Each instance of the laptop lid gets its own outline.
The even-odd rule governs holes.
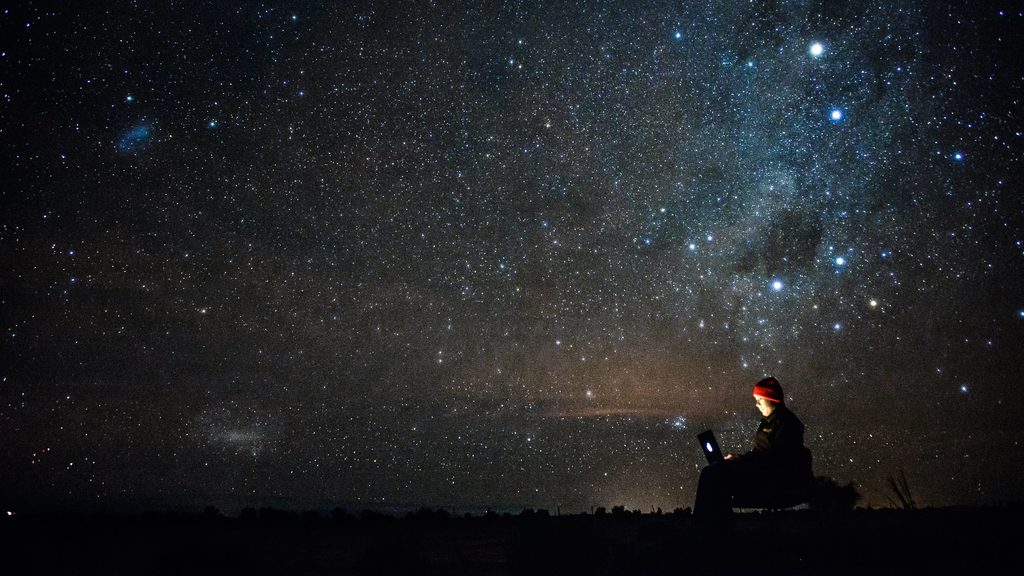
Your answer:
[[[712,430],[707,430],[697,435],[697,438],[703,452],[709,464],[713,464],[720,461],[724,460],[724,456],[721,452],[716,438]]]

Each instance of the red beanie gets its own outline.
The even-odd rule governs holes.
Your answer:
[[[768,377],[758,382],[753,389],[753,397],[762,397],[770,401],[777,403],[784,403],[784,397],[781,385],[774,377]]]

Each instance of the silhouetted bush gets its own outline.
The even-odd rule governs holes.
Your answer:
[[[546,509],[539,509],[535,510],[530,508],[523,510],[519,515],[520,518],[533,519],[538,518],[536,519],[543,518],[545,519],[550,517],[550,512]]]
[[[809,504],[812,509],[820,512],[831,513],[852,511],[861,496],[852,482],[845,485],[840,485],[832,478],[825,476],[819,476],[814,479],[813,490]]]
[[[355,520],[355,516],[354,516],[345,510],[339,507],[336,507],[331,511],[330,516],[333,521],[338,522],[345,522]]]
[[[407,513],[406,518],[411,520],[426,521],[446,521],[451,519],[450,513],[444,509],[432,509],[427,507],[423,507],[416,511]]]
[[[259,509],[259,519],[262,521],[278,522],[292,520],[298,516],[295,513],[281,510],[271,507],[263,507]]]
[[[912,510],[916,509],[916,503],[913,497],[904,471],[901,468],[896,475],[889,476],[887,480],[887,484],[896,499],[889,497],[889,502],[893,507],[905,510]]]
[[[392,517],[382,513],[367,509],[363,509],[359,514],[360,519],[364,522],[369,523],[384,523],[393,519]]]

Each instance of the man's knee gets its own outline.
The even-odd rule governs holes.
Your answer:
[[[709,464],[702,469],[700,477],[700,481],[713,482],[719,482],[725,479],[730,471],[726,461]]]
[[[715,464],[709,464],[702,469],[700,474],[700,478],[702,481],[715,476],[718,472]]]

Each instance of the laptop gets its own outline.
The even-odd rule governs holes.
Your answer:
[[[697,435],[697,438],[703,452],[709,464],[713,464],[724,460],[724,456],[721,451],[718,443],[712,430],[707,430]]]

